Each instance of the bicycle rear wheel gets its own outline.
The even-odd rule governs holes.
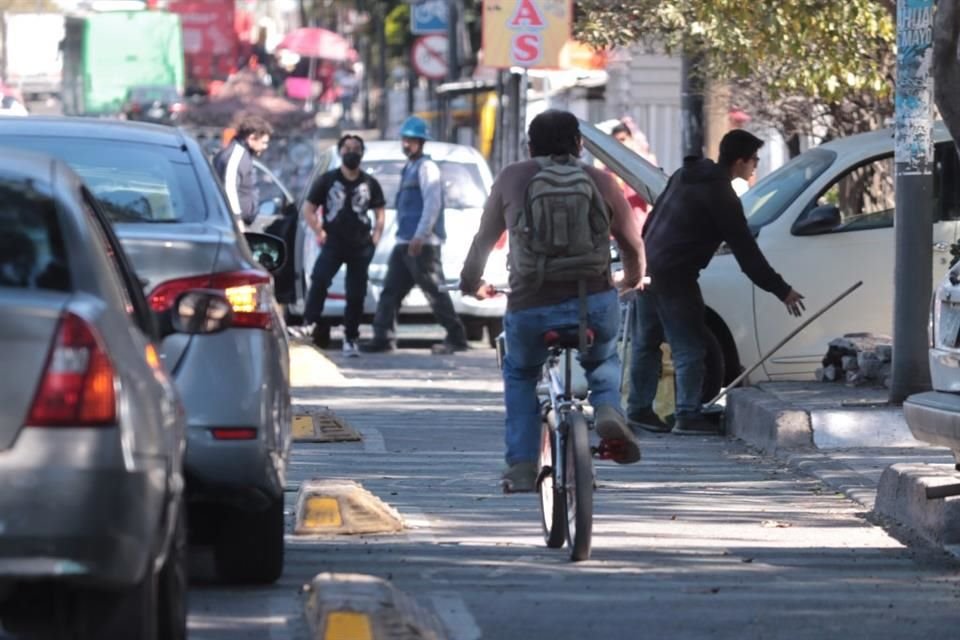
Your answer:
[[[578,561],[589,559],[591,550],[593,502],[593,471],[587,424],[584,415],[575,411],[569,413],[566,419],[568,423],[564,449],[565,463],[565,493],[567,541],[571,551],[571,560]]]
[[[547,546],[551,548],[558,548],[563,546],[566,534],[565,527],[566,523],[564,501],[556,480],[557,460],[554,450],[554,435],[545,419],[541,426],[539,467],[538,472],[541,518],[544,537]]]

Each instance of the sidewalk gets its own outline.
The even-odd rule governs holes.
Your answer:
[[[815,477],[870,509],[874,516],[898,523],[932,543],[956,554],[960,549],[960,496],[928,500],[924,488],[960,481],[950,449],[930,446],[913,438],[900,407],[888,404],[887,390],[881,387],[849,387],[840,383],[804,382],[770,382],[731,391],[726,406],[726,433]]]

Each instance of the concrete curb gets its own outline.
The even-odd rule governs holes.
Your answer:
[[[728,395],[725,414],[726,433],[744,441],[766,453],[776,455],[781,449],[814,449],[813,430],[809,412],[783,402],[767,392],[753,388],[733,389]]]
[[[332,386],[343,384],[346,380],[340,371],[338,366],[330,360],[317,349],[311,345],[291,342],[289,347],[290,359],[290,371],[291,385],[295,387]]]
[[[885,468],[879,483],[874,511],[909,528],[933,544],[945,547],[955,553],[960,542],[960,496],[929,499],[926,492],[928,487],[936,487],[956,484],[958,480],[957,472],[952,465],[928,464],[895,464]]]

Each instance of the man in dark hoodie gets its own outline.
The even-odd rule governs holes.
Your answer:
[[[652,406],[661,373],[661,343],[665,340],[670,345],[676,374],[676,423],[671,432],[679,434],[716,434],[718,425],[704,419],[701,412],[705,353],[705,305],[698,283],[699,274],[723,242],[727,243],[743,271],[755,285],[777,296],[791,315],[800,316],[804,309],[803,296],[793,290],[769,264],[761,252],[747,224],[742,205],[731,184],[733,177],[749,178],[755,170],[762,141],[745,130],[732,130],[721,139],[719,163],[700,157],[686,157],[683,165],[671,178],[647,219],[643,233],[647,254],[647,270],[652,282],[636,299],[631,358],[631,383],[627,415],[631,425],[660,433],[671,430],[653,411]]]

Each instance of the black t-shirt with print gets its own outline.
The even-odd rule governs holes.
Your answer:
[[[323,210],[323,228],[336,241],[356,245],[364,245],[370,242],[372,226],[369,210],[385,207],[385,200],[381,186],[375,178],[362,171],[356,180],[348,180],[338,168],[323,174],[313,183],[306,200]]]

